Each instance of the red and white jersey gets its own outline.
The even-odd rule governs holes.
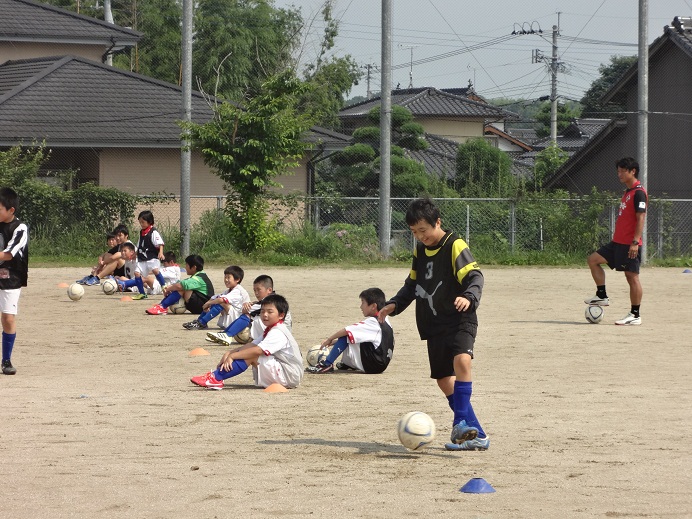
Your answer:
[[[226,328],[242,314],[243,303],[250,302],[250,298],[248,292],[239,284],[232,289],[226,290],[220,294],[212,296],[211,300],[219,299],[230,305],[229,313],[223,313],[221,314],[217,323],[220,328]]]
[[[351,344],[366,342],[372,343],[375,348],[379,347],[382,340],[382,333],[380,323],[376,317],[370,316],[357,323],[345,327],[348,341]],[[388,316],[385,320],[391,326]]]
[[[258,360],[258,366],[253,369],[256,384],[265,387],[273,383],[279,383],[289,388],[297,387],[302,380],[304,371],[302,356],[298,345],[288,328],[282,323],[278,323],[271,328],[264,337],[253,342],[262,349],[263,353]]]
[[[179,282],[181,278],[181,271],[179,265],[172,265],[167,267],[165,266],[159,268],[159,270],[164,279],[166,284],[173,284]]]
[[[630,245],[633,240],[636,228],[636,213],[645,213],[647,209],[647,203],[648,199],[647,194],[639,181],[633,187],[626,190],[622,197],[615,225],[615,229],[612,241],[616,243]],[[642,244],[641,237],[638,245]]]

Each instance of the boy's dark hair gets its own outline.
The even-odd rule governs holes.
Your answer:
[[[0,190],[0,204],[8,210],[14,208],[16,214],[18,210],[19,206],[19,198],[17,193],[12,188],[6,187],[2,187]]]
[[[634,170],[634,174],[635,178],[638,178],[639,170],[639,165],[635,158],[629,157],[624,157],[617,160],[615,164],[617,168],[622,168],[628,170]]]
[[[112,233],[116,235],[121,233],[128,237],[129,237],[129,232],[127,226],[123,224],[119,224],[113,229]]]
[[[376,287],[372,287],[362,291],[359,296],[362,299],[369,305],[372,304],[376,304],[378,311],[384,307],[386,302],[386,298],[384,292],[380,289]]]
[[[266,305],[270,304],[274,305],[278,313],[286,315],[289,309],[289,305],[285,297],[274,293],[272,293],[263,299],[261,303],[262,307]]]
[[[201,256],[197,255],[190,255],[185,258],[185,262],[190,268],[194,267],[197,272],[202,271],[204,267],[204,260]]]
[[[111,240],[116,238],[116,234],[113,232],[107,232],[106,239],[107,237],[107,241]]]
[[[138,216],[138,220],[141,219],[145,220],[145,221],[151,225],[155,224],[154,223],[154,216],[151,210],[144,210],[140,212]]]
[[[176,254],[172,251],[168,251],[164,253],[164,261],[170,263],[175,263],[177,258],[176,259]]]
[[[232,265],[227,267],[224,271],[224,275],[232,275],[234,279],[240,283],[244,277],[244,271],[240,266]]]
[[[125,242],[121,244],[120,249],[120,250],[124,249],[128,249],[134,251],[136,250],[135,245],[130,242]]]
[[[257,277],[256,277],[254,281],[253,280],[253,285],[258,284],[262,285],[264,287],[269,289],[269,288],[273,290],[273,279],[268,275],[261,275]]]
[[[417,199],[412,202],[407,210],[405,218],[407,225],[412,226],[421,221],[425,221],[434,227],[441,215],[439,210],[430,199]]]

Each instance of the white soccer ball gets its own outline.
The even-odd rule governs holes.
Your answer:
[[[110,295],[114,294],[118,289],[118,285],[117,283],[114,279],[108,278],[103,281],[102,285],[102,289],[105,294]]]
[[[249,326],[234,336],[233,338],[237,343],[241,344],[245,344],[251,341],[252,340],[251,331],[251,326]]]
[[[596,305],[588,305],[585,310],[585,317],[588,322],[592,324],[598,324],[603,319],[604,315],[604,311],[603,307]]]
[[[181,297],[177,302],[172,305],[168,307],[168,312],[174,314],[182,314],[186,312],[185,300]]]
[[[399,421],[397,430],[399,439],[403,446],[410,450],[414,451],[423,449],[433,441],[436,434],[436,430],[434,422],[427,414],[417,411],[406,413]]]
[[[73,301],[77,301],[81,299],[84,294],[84,288],[80,284],[74,283],[68,287],[67,292],[68,297]]]
[[[306,360],[309,365],[315,367],[321,360],[325,360],[332,349],[328,347],[323,349],[321,345],[317,345],[312,347],[307,351],[306,356]]]

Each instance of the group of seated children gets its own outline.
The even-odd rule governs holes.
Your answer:
[[[243,341],[238,338],[242,331],[249,328],[251,342],[239,345],[224,354],[214,370],[190,379],[193,384],[210,389],[222,389],[226,379],[239,375],[252,366],[255,384],[263,388],[276,383],[288,388],[296,387],[302,379],[303,372],[319,374],[334,372],[334,362],[343,355],[342,362],[336,364],[337,369],[357,371],[368,373],[382,373],[388,366],[393,354],[394,342],[393,332],[388,318],[381,324],[377,318],[380,309],[385,305],[386,297],[380,288],[370,288],[360,293],[361,309],[364,319],[358,323],[344,327],[323,340],[322,346],[325,350],[332,346],[326,357],[315,366],[303,370],[302,357],[291,331],[291,322],[288,303],[283,297],[273,292],[273,279],[267,275],[261,275],[254,280],[253,288],[257,301],[253,303],[245,301],[240,308],[240,315],[221,332],[207,332],[207,340],[227,345]],[[211,299],[209,308],[196,319],[182,325],[188,330],[208,328],[208,322],[220,313],[228,312],[237,315],[239,305],[224,308],[221,303],[214,303]],[[240,287],[241,277],[228,282],[226,273],[235,268],[242,274],[240,267],[229,267],[225,272],[226,286],[230,288],[223,294],[219,294],[215,299],[239,300],[238,296],[232,297],[233,291]]]

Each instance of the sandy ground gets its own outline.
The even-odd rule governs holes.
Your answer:
[[[646,269],[642,274],[645,295],[640,328],[611,325],[630,309],[624,275],[612,273],[607,277],[611,303],[603,323],[594,326],[584,321],[582,299],[594,291],[588,269],[487,268],[474,367],[474,407],[492,441],[488,452],[447,453],[442,447],[451,430],[451,412],[428,372],[424,346],[416,334],[413,309],[393,319],[396,341],[394,360],[384,375],[307,375],[302,386],[285,394],[269,394],[253,386],[250,371],[241,375],[222,392],[193,387],[187,380],[214,367],[223,350],[204,341],[204,333],[181,328],[191,315],[146,316],[144,310],[152,301],[123,302],[93,286],[75,303],[56,285],[85,275],[79,269],[33,269],[21,299],[17,341],[13,357],[18,375],[0,377],[0,517],[140,517],[144,518],[409,517],[692,517],[692,360],[692,321],[690,311],[692,276],[679,269]],[[335,330],[360,319],[358,294],[364,287],[379,286],[390,296],[401,286],[407,269],[251,269],[242,284],[251,292],[252,279],[263,272],[274,275],[277,291],[288,298],[294,319],[294,333],[304,352]],[[419,453],[408,452],[397,442],[397,418],[411,410],[422,410],[435,419],[439,435],[431,448]],[[465,494],[458,490],[473,477],[484,477],[497,491],[491,494]],[[211,356],[190,357],[189,350],[202,346]],[[212,268],[211,277],[221,287],[222,271]]]

